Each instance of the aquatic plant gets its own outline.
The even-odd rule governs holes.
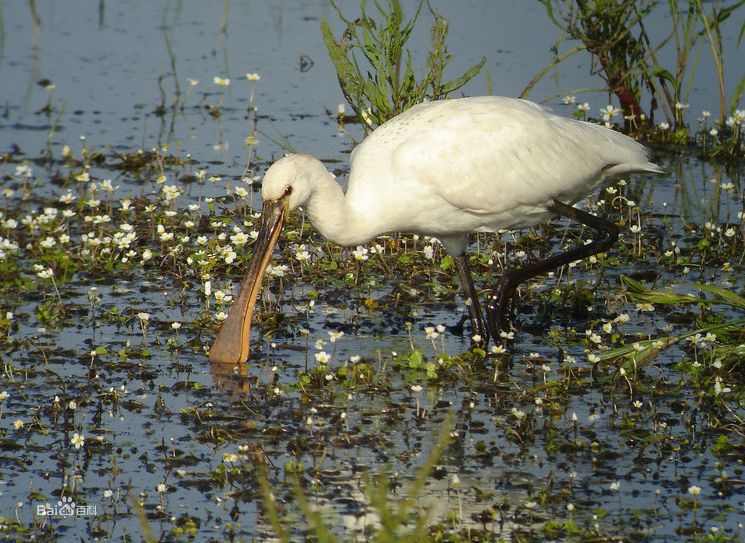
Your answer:
[[[454,417],[453,413],[449,413],[440,427],[439,434],[424,461],[417,469],[408,487],[395,492],[391,485],[392,474],[385,468],[375,475],[368,475],[363,478],[364,496],[369,510],[362,513],[369,523],[364,529],[365,536],[381,543],[408,542],[416,543],[427,540],[431,521],[427,507],[420,506],[427,482],[448,445],[451,439],[450,433]],[[294,494],[303,516],[302,522],[306,523],[310,532],[319,541],[333,542],[350,540],[348,536],[340,538],[336,535],[337,527],[345,524],[342,520],[331,515],[324,515],[301,485],[302,481],[296,475]],[[262,489],[264,509],[276,536],[283,542],[291,542],[291,536],[286,527],[296,525],[280,513],[276,499],[265,474],[259,480]]]
[[[629,122],[636,126],[653,120],[656,109],[660,107],[667,123],[685,132],[682,116],[698,64],[703,37],[708,41],[718,79],[720,99],[718,123],[721,131],[727,129],[727,111],[733,114],[745,89],[745,75],[735,84],[728,103],[723,70],[723,46],[721,38],[721,26],[745,5],[741,0],[726,6],[713,5],[710,14],[706,12],[700,0],[689,0],[685,4],[672,0],[666,1],[671,26],[669,34],[659,43],[653,43],[645,26],[645,19],[664,2],[657,0],[634,1],[596,0],[541,0],[551,21],[573,40],[579,41],[581,45],[561,54],[557,50],[554,61],[537,75],[522,95],[527,95],[537,79],[571,55],[586,49],[593,57],[593,71],[603,78],[608,89],[616,95]],[[676,48],[673,67],[662,65],[660,51],[670,43]],[[643,98],[649,98],[649,108],[645,109],[642,105]]]
[[[651,10],[653,2],[649,0],[642,2],[632,0],[614,1],[589,1],[583,0],[556,2],[552,0],[545,0],[545,4],[548,17],[572,38],[581,42],[599,64],[598,74],[602,75],[609,90],[617,96],[625,114],[640,118],[643,114],[641,99],[643,78],[635,77],[646,54],[643,40],[632,33],[642,20]]]
[[[445,68],[451,59],[446,43],[448,25],[445,19],[430,8],[433,19],[431,34],[431,49],[428,54],[422,79],[417,81],[411,54],[406,45],[424,4],[424,0],[419,1],[414,16],[406,22],[399,0],[387,0],[385,5],[375,2],[380,20],[376,19],[368,13],[366,0],[360,0],[360,17],[355,20],[348,20],[332,0],[339,17],[347,25],[341,38],[337,41],[327,20],[322,20],[321,29],[328,52],[334,64],[343,94],[368,132],[382,123],[412,106],[425,100],[435,100],[443,98],[462,87],[480,72],[486,61],[485,57],[459,77],[443,82]]]

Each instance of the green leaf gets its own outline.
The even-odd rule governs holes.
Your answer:
[[[409,365],[412,369],[418,369],[423,365],[424,361],[424,356],[422,352],[418,350],[414,350],[416,351],[411,352],[407,359],[408,359]]]
[[[476,64],[470,68],[460,77],[444,84],[440,90],[443,95],[446,95],[460,89],[478,74],[486,63],[486,57],[482,57],[481,63]]]
[[[679,89],[680,83],[674,75],[668,70],[657,65],[652,71],[652,76],[668,81],[674,87],[672,88]]]
[[[732,112],[736,110],[739,104],[740,98],[745,90],[745,75],[739,81],[736,86],[732,93],[730,101],[730,111]],[[745,23],[743,27],[745,30]]]
[[[670,291],[655,291],[646,287],[641,283],[627,276],[621,276],[622,282],[631,295],[633,299],[655,304],[680,304],[705,303],[706,301],[696,297],[687,295],[677,294]]]
[[[346,49],[336,42],[330,27],[327,21],[324,18],[321,22],[321,30],[327,50],[336,70],[341,89],[347,101],[355,110],[357,116],[362,113],[355,108],[362,93],[362,89],[363,85],[359,76],[359,72],[346,55]]]
[[[440,269],[444,271],[447,271],[453,269],[455,265],[453,258],[448,254],[446,254],[442,259],[440,262]]]
[[[699,283],[690,285],[691,286],[700,289],[700,290],[714,294],[719,300],[728,305],[745,310],[745,298],[723,288],[711,285],[697,284]]]

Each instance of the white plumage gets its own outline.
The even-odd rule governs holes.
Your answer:
[[[212,349],[211,361],[235,363],[247,357],[251,313],[260,280],[287,211],[302,207],[317,230],[330,241],[346,246],[362,244],[386,232],[404,231],[437,237],[454,257],[467,299],[474,332],[484,342],[489,334],[496,336],[503,323],[510,296],[520,281],[560,265],[605,250],[618,236],[614,225],[571,207],[607,179],[635,172],[662,173],[660,167],[649,161],[645,148],[630,137],[598,125],[558,116],[545,108],[525,100],[491,96],[446,100],[419,104],[378,127],[353,151],[347,194],[318,159],[305,155],[288,155],[268,168],[262,186],[263,210],[261,232],[252,264],[245,276],[238,297]],[[595,242],[517,270],[506,270],[491,298],[487,330],[464,256],[468,234],[535,225],[556,214],[573,218],[599,231]],[[240,341],[240,349],[230,347]]]
[[[301,155],[284,157],[268,169],[262,188],[264,201],[277,199],[288,184],[308,182],[312,190],[293,194],[289,207],[304,206],[314,226],[330,241],[347,246],[365,243],[381,233],[403,231],[438,237],[450,251],[464,250],[466,234],[529,226],[545,221],[552,215],[546,207],[554,198],[571,205],[589,194],[606,179],[632,172],[662,172],[658,166],[648,161],[646,150],[632,138],[599,125],[558,116],[530,101],[503,97],[488,96],[429,102],[417,105],[380,126],[353,151],[348,189],[344,198],[335,180],[315,158]]]

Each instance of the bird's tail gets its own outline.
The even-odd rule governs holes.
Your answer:
[[[666,172],[658,165],[649,161],[644,162],[628,162],[620,164],[615,164],[605,168],[605,174],[606,178],[611,177],[615,178],[616,177],[632,173],[639,173],[662,174]]]

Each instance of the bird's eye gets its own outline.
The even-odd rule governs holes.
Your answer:
[[[283,193],[283,197],[287,197],[291,195],[293,190],[292,186],[288,185],[284,190]]]

